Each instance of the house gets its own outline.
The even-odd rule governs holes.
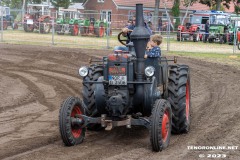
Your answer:
[[[127,20],[131,18],[135,13],[135,5],[138,3],[142,3],[144,8],[144,15],[150,20],[152,20],[152,15],[154,15],[155,0],[86,0],[83,5],[83,6],[86,10],[90,10],[94,11],[100,15],[95,15],[94,19],[95,18],[103,20],[110,22],[113,28],[122,28],[127,22]],[[171,17],[171,9],[173,5],[173,0],[171,1],[164,1],[160,0],[159,11],[159,16],[163,18],[161,19],[167,21],[168,17],[168,12]],[[192,12],[196,10],[209,10],[209,7],[205,5],[198,3],[194,3],[193,5],[189,7],[188,16],[189,17],[190,17]],[[180,17],[184,17],[187,8],[181,3],[180,8]],[[233,12],[234,10],[234,6],[231,2],[230,9],[228,9],[224,10],[227,12]]]

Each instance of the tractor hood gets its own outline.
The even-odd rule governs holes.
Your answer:
[[[209,31],[211,33],[224,33],[224,27],[222,26],[210,26]]]

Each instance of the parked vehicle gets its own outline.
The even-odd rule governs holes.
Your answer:
[[[25,14],[24,17],[24,31],[27,32],[33,32],[35,30],[39,30],[40,33],[49,33],[51,28],[52,28],[52,26],[51,17],[47,15],[40,16],[38,19],[38,14]]]
[[[235,45],[238,45],[238,49],[240,49],[240,44],[239,46],[240,42],[240,16],[239,16],[235,14],[231,14],[230,18],[231,22],[229,26],[228,33],[228,44],[230,45],[234,44],[234,39],[235,41]]]
[[[143,18],[143,4],[136,4],[136,26],[131,34],[131,40],[134,42],[126,45],[130,48],[128,52],[117,51],[99,60],[90,60],[91,65],[87,67],[85,65],[78,70],[83,79],[82,99],[75,97],[69,97],[62,103],[60,111],[59,120],[60,131],[63,142],[67,146],[71,146],[79,144],[83,142],[85,135],[86,129],[97,130],[103,128],[110,130],[115,127],[120,126],[125,126],[130,129],[132,125],[144,126],[150,130],[150,140],[153,151],[161,151],[167,147],[169,143],[171,132],[176,133],[188,133],[190,125],[190,99],[191,95],[190,90],[190,73],[189,66],[185,65],[169,65],[168,62],[172,61],[176,62],[176,59],[170,61],[164,57],[159,58],[150,58],[144,59],[145,52],[147,43],[150,37],[149,33],[144,25]],[[123,40],[119,39],[120,43]]]
[[[47,12],[44,10],[47,10],[49,6],[48,5],[36,4],[32,4],[29,6],[32,6],[32,9],[28,11],[29,12],[24,15],[24,20],[23,25],[25,33],[26,32],[34,32],[32,31],[37,30],[41,33],[49,33],[52,27],[52,17],[50,17],[48,10]]]
[[[230,14],[222,12],[217,12],[210,15],[210,22],[209,35],[208,39],[209,43],[217,42],[221,43],[220,44],[228,42],[227,41],[228,30],[230,23]]]
[[[80,28],[80,32],[81,36],[90,36],[99,37],[103,37],[106,32],[106,31],[108,27],[108,26],[107,22],[101,21],[102,20],[97,20],[94,18],[89,18],[91,19],[86,19],[82,20],[79,24]],[[111,31],[110,32],[111,34]]]
[[[178,27],[177,39],[178,41],[182,40],[180,41],[189,40],[194,40],[192,41],[196,42],[200,40],[200,33],[197,25],[193,25],[190,23],[186,23],[186,26],[180,25]]]
[[[198,10],[200,11],[194,11],[190,19],[189,23],[186,23],[186,26],[182,25],[179,25],[178,28],[177,39],[178,41],[183,40],[191,40],[195,42],[202,40],[202,38],[205,32],[205,25],[210,16],[213,12],[211,11],[204,11]]]
[[[57,24],[55,30],[59,35],[67,34],[71,34],[73,36],[77,36],[79,33],[79,27],[78,25],[81,21],[79,12],[76,11],[78,10],[68,9],[59,9],[59,16],[61,16],[57,19],[56,24]]]
[[[3,30],[7,30],[8,26],[12,26],[13,21],[14,19],[12,15],[10,15],[10,8],[8,7],[4,7],[6,6],[2,7],[4,6],[0,6],[0,23],[1,21],[2,16],[3,18]],[[1,30],[1,26],[0,24],[0,28]]]

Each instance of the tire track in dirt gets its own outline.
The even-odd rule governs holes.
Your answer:
[[[12,125],[15,133],[25,131],[19,131],[25,126],[38,123],[42,125],[41,123],[45,123],[49,124],[53,126],[54,130],[51,135],[45,138],[39,139],[37,135],[31,138],[35,144],[30,144],[29,139],[16,138],[19,142],[18,146],[20,147],[15,146],[19,150],[13,150],[9,152],[5,152],[5,149],[0,150],[0,158],[6,157],[27,151],[31,148],[31,149],[36,148],[47,145],[54,142],[59,139],[57,123],[57,119],[53,117],[51,121],[47,120],[43,121],[44,114],[54,113],[54,115],[58,115],[58,109],[62,100],[67,96],[73,95],[74,96],[79,96],[81,89],[79,84],[81,84],[81,80],[77,75],[76,77],[77,70],[73,72],[73,69],[77,68],[78,64],[70,63],[71,59],[66,59],[65,62],[69,65],[64,65],[63,63],[59,63],[59,60],[63,57],[57,58],[50,58],[48,57],[39,59],[43,54],[41,53],[30,55],[26,52],[24,56],[22,56],[22,51],[21,54],[14,54],[8,53],[2,57],[5,63],[1,63],[1,73],[14,79],[20,79],[20,81],[27,85],[30,90],[30,93],[35,95],[32,100],[25,98],[20,99],[18,103],[14,105],[10,106],[5,106],[1,113],[11,112],[23,106],[27,106],[39,101],[40,104],[49,108],[42,113],[38,114],[34,113],[34,118],[31,113],[27,113],[20,117],[8,117],[0,116],[1,124],[7,121],[11,124],[12,123],[16,123]],[[1,138],[14,137],[12,130],[10,131],[5,130],[5,133],[1,133]],[[32,117],[30,122],[25,120],[27,123],[22,123],[19,126],[15,125],[17,122],[25,119],[25,117]],[[1,146],[4,148],[9,148],[11,145],[6,143]],[[57,137],[54,141],[50,141],[53,137]],[[37,131],[36,133],[41,133],[41,131]],[[71,56],[74,58],[77,56]],[[27,143],[29,147],[26,146]],[[68,71],[70,71],[68,75]],[[29,129],[25,129],[26,131]]]

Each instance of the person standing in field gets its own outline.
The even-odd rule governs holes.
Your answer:
[[[205,25],[205,34],[204,43],[206,43],[208,39],[209,35],[209,28],[210,26],[209,21],[208,19]]]

